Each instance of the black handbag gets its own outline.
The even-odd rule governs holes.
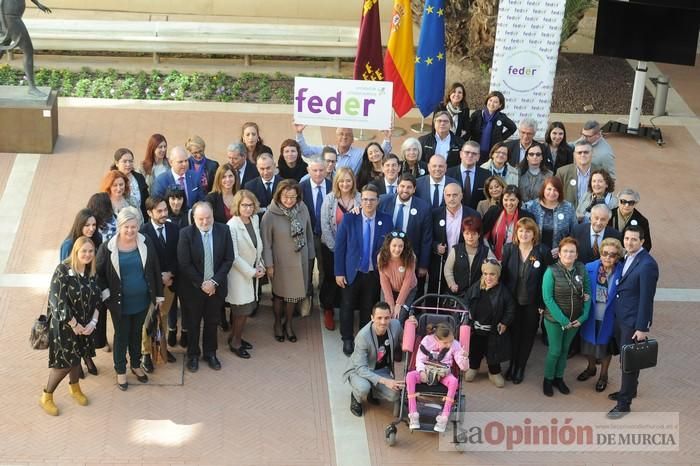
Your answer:
[[[644,369],[657,366],[658,344],[655,339],[648,339],[639,342],[623,345],[621,348],[621,364],[623,373],[632,373]]]
[[[49,336],[49,325],[47,315],[40,315],[35,321],[32,327],[29,340],[32,349],[39,350],[44,350],[48,348]]]

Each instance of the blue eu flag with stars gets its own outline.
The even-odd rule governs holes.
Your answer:
[[[444,0],[426,0],[422,17],[418,49],[415,60],[415,101],[421,113],[425,117],[432,113],[436,106],[442,101],[445,89],[446,62],[445,43],[445,15]]]

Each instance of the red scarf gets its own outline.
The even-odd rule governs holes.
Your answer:
[[[494,254],[500,262],[502,258],[503,245],[507,243],[507,235],[508,225],[512,226],[511,234],[514,234],[514,227],[518,220],[518,210],[516,209],[513,214],[508,215],[505,209],[503,209],[491,232],[491,236],[493,239],[494,249],[495,247]]]

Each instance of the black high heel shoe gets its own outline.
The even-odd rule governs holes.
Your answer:
[[[275,339],[279,342],[284,342],[285,338],[284,334],[282,330],[282,326],[280,324],[280,332],[282,333],[278,333],[277,328],[278,328],[277,324],[273,324],[273,330]]]
[[[297,342],[297,338],[295,334],[291,329],[289,331],[285,325],[284,329],[284,333],[288,341],[292,342],[293,343]]]
[[[84,358],[84,361],[87,368],[88,373],[92,375],[97,375],[98,371],[96,367],[92,358]]]

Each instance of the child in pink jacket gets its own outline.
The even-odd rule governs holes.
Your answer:
[[[468,355],[455,339],[451,327],[443,323],[438,323],[434,330],[422,339],[416,358],[416,369],[408,373],[406,377],[406,384],[408,392],[409,418],[409,429],[420,429],[419,413],[417,411],[415,390],[417,383],[424,383],[428,381],[425,365],[426,361],[439,362],[451,368],[454,361],[462,370],[466,370],[468,366]],[[448,389],[442,413],[436,417],[435,432],[445,432],[450,412],[458,386],[458,379],[449,372],[438,381]]]

